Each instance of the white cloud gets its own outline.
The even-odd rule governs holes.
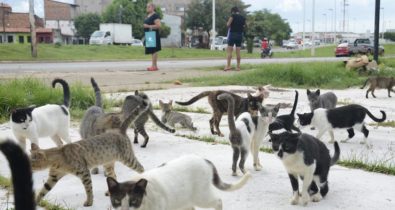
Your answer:
[[[283,12],[300,11],[301,11],[303,7],[302,6],[302,2],[301,4],[300,0],[282,0],[276,7],[276,9]]]

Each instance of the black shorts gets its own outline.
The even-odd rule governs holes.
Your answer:
[[[228,42],[228,46],[234,47],[232,46],[236,45],[236,47],[241,47],[242,40],[242,36],[243,34],[239,32],[231,32],[229,33]]]

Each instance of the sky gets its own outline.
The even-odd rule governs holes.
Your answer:
[[[304,1],[306,6],[305,11],[305,31],[311,31],[312,27],[312,4],[313,0],[243,0],[246,4],[250,4],[252,6],[248,9],[250,12],[258,10],[267,9],[274,13],[280,14],[290,25],[294,33],[303,31],[303,23]],[[375,0],[345,0],[349,6],[346,6],[345,30],[353,32],[363,33],[368,31],[373,32],[374,30],[374,12]],[[343,0],[315,0],[315,31],[334,31],[334,14],[335,2],[336,4],[336,31],[343,31]],[[380,31],[390,29],[395,29],[395,0],[381,0],[381,6],[383,9],[381,10]],[[12,5],[14,12],[28,12],[28,0],[0,0],[2,2]],[[39,16],[43,17],[43,0],[35,0],[36,7],[35,11]],[[75,2],[72,0],[57,0],[61,2]]]

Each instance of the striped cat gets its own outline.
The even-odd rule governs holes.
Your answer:
[[[114,170],[114,162],[119,161],[140,173],[144,171],[144,169],[135,156],[129,139],[126,133],[128,127],[131,122],[136,119],[149,109],[147,105],[141,104],[144,108],[136,107],[127,118],[123,121],[119,130],[111,131],[76,142],[64,146],[59,148],[45,149],[39,149],[36,144],[32,144],[31,157],[32,170],[41,170],[49,168],[49,177],[37,197],[37,204],[43,198],[62,177],[70,173],[79,177],[84,185],[87,197],[84,206],[91,206],[93,202],[92,183],[89,169],[98,165],[104,164],[107,176],[116,178]]]
[[[172,101],[171,99],[168,103],[164,103],[161,99],[159,102],[160,107],[162,111],[162,115],[161,119],[163,123],[166,123],[175,128],[175,124],[179,123],[182,127],[187,128],[193,131],[197,131],[197,128],[193,126],[193,123],[191,117],[185,114],[179,112],[173,111]]]

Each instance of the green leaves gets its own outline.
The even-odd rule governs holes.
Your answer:
[[[77,30],[78,35],[83,37],[85,38],[89,38],[92,33],[97,30],[99,30],[100,23],[102,22],[102,19],[100,15],[93,13],[87,13],[89,14],[84,14],[77,17],[76,16],[75,22],[75,26]]]

